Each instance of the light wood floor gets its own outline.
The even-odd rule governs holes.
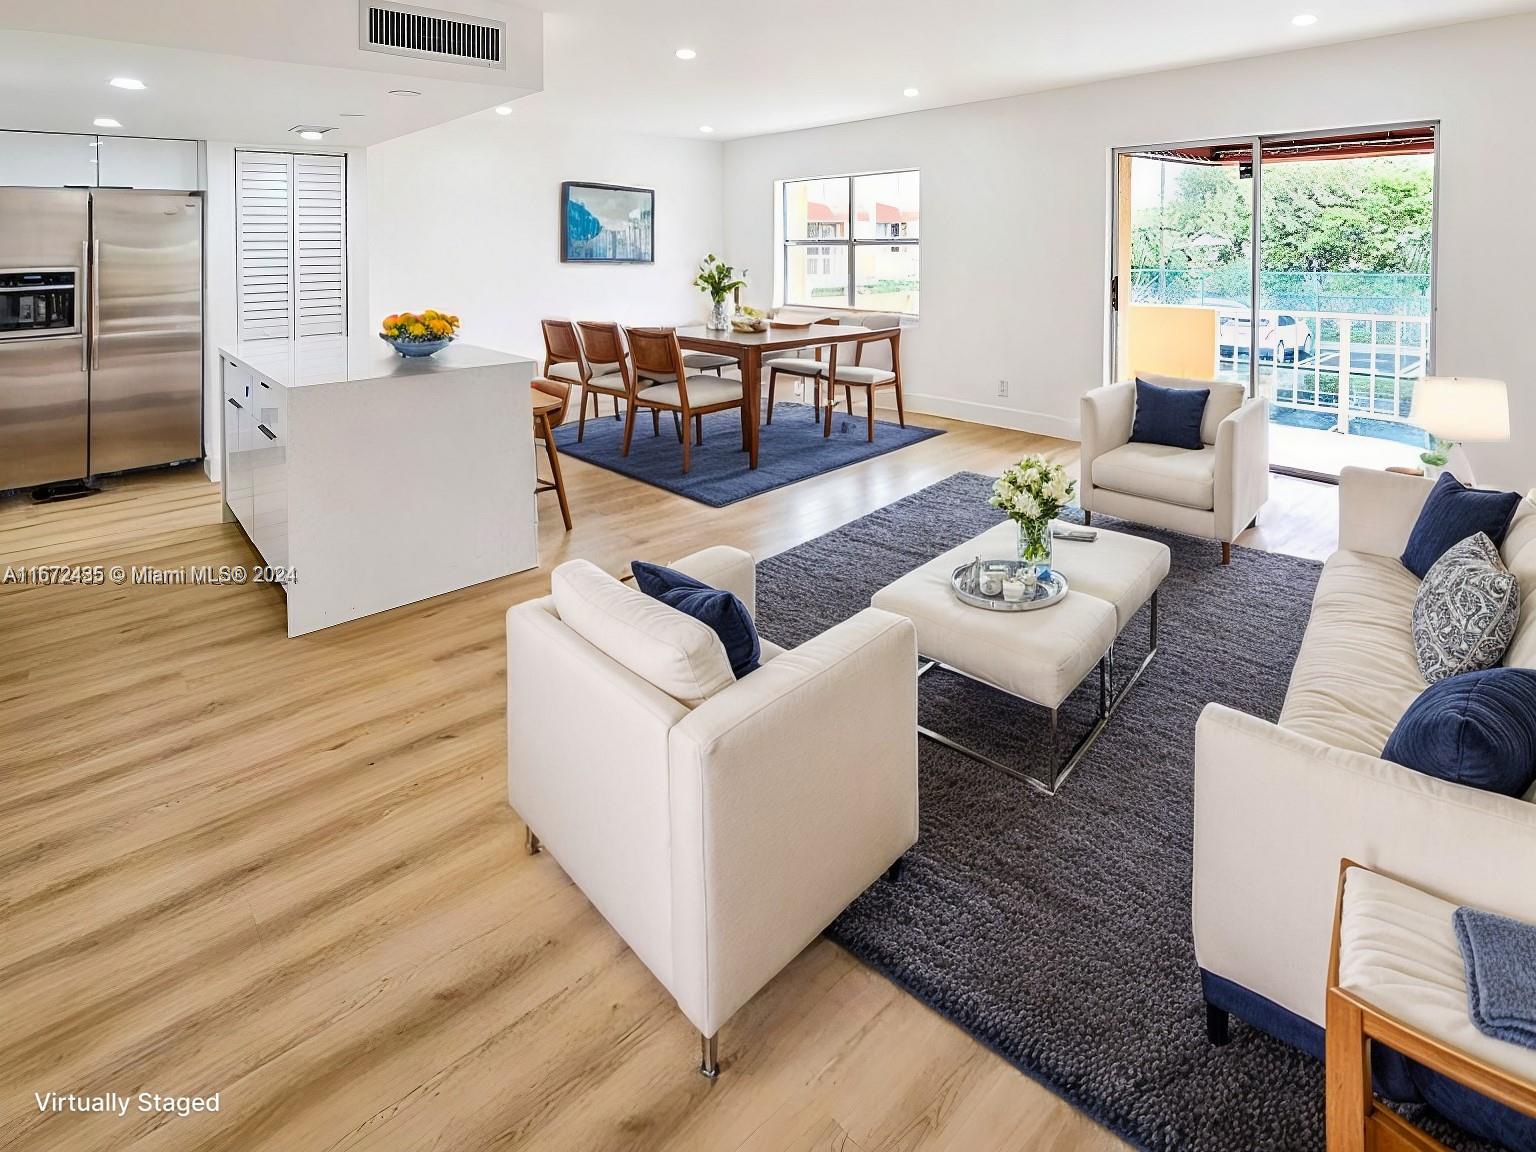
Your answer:
[[[814,944],[722,1031],[723,1074],[713,1085],[695,1074],[696,1037],[667,996],[546,855],[525,857],[520,822],[504,801],[504,610],[546,590],[551,566],[580,555],[616,571],[632,557],[668,560],[709,543],[731,543],[767,556],[961,469],[995,472],[1027,449],[1075,460],[1072,445],[995,429],[928,419],[950,435],[718,511],[568,460],[576,531],[562,533],[552,496],[542,496],[541,569],[299,639],[284,638],[280,590],[268,587],[0,587],[0,1148],[47,1150],[701,1149],[712,1150],[1113,1149],[1119,1142],[827,941]],[[217,490],[193,468],[116,480],[97,498],[49,506],[0,498],[0,564],[184,565],[254,562],[238,529],[220,522]],[[1280,480],[1256,544],[1319,556],[1333,548],[1333,489]],[[220,1094],[217,1115],[40,1116],[33,1092]]]

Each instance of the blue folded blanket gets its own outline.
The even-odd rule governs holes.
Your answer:
[[[1482,1034],[1536,1050],[1536,925],[1467,907],[1458,907],[1452,919],[1465,967],[1471,1021]]]

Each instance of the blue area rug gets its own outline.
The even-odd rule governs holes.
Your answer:
[[[1061,792],[1052,799],[930,740],[919,741],[920,835],[898,880],[879,879],[827,929],[833,940],[1132,1145],[1150,1152],[1325,1152],[1323,1064],[1234,1018],[1229,1046],[1209,1044],[1191,926],[1194,730],[1204,704],[1214,700],[1270,720],[1279,715],[1321,567],[1312,561],[1238,547],[1225,567],[1215,543],[1095,516],[1095,525],[1162,541],[1172,550],[1172,569],[1161,590],[1160,653]],[[796,646],[864,608],[881,586],[1003,520],[987,503],[992,477],[962,472],[758,564],[757,620],[763,635],[784,646]],[[1044,710],[937,669],[921,678],[918,713],[923,725],[955,736],[1001,760],[1043,771],[1050,740]],[[1068,744],[1093,720],[1098,695],[1091,677],[1062,707]],[[1148,646],[1148,608],[1126,625],[1116,646],[1120,669],[1135,669]],[[1411,1115],[1458,1152],[1493,1152],[1418,1106]],[[1066,1146],[1044,1131],[1019,1134],[1012,1147],[1040,1149]],[[927,1085],[937,1108],[960,1089],[937,1080]]]
[[[669,414],[661,414],[661,435],[653,435],[650,413],[642,411],[638,416],[629,457],[622,456],[623,423],[608,416],[587,419],[584,441],[577,443],[577,425],[570,421],[555,431],[560,453],[602,467],[713,507],[721,507],[938,436],[943,430],[900,425],[877,419],[874,442],[868,442],[866,419],[839,411],[834,417],[831,438],[824,438],[822,422],[813,419],[810,405],[782,402],[776,405],[773,424],[761,427],[758,469],[749,469],[747,453],[741,449],[741,423],[737,411],[719,412],[704,416],[704,444],[693,446],[690,473],[683,475],[681,447]]]

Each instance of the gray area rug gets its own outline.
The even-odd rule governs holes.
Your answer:
[[[898,882],[878,881],[830,927],[830,937],[1136,1147],[1197,1152],[1322,1152],[1325,1146],[1322,1065],[1233,1019],[1233,1043],[1221,1049],[1208,1044],[1190,925],[1194,726],[1206,702],[1217,701],[1272,720],[1280,710],[1321,566],[1313,561],[1237,548],[1231,567],[1221,567],[1219,544],[1108,521],[1104,522],[1170,544],[1173,568],[1161,592],[1160,655],[1058,796],[1053,799],[930,741],[920,740],[921,835]],[[866,606],[877,588],[1002,519],[985,501],[992,479],[964,472],[759,564],[759,622],[766,637],[795,646]],[[921,722],[1010,763],[1027,763],[1048,739],[1044,711],[937,670],[921,681]],[[1128,673],[1147,651],[1146,610],[1122,634],[1120,668]],[[1065,706],[1072,735],[1092,717],[1097,687],[1084,687]],[[1451,1137],[1461,1150],[1485,1146]]]

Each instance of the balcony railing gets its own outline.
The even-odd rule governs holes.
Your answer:
[[[1263,309],[1260,316],[1271,322],[1260,327],[1259,387],[1276,409],[1276,419],[1285,421],[1284,410],[1315,414],[1318,428],[1329,418],[1337,422],[1338,430],[1411,442],[1418,432],[1409,423],[1415,382],[1424,375],[1429,353],[1429,324],[1426,316],[1388,316],[1364,312],[1278,310]],[[1218,322],[1217,375],[1247,382],[1248,323]],[[1295,318],[1282,357],[1276,359],[1280,316]],[[1381,423],[1401,426],[1395,429],[1382,429]],[[1365,423],[1358,429],[1349,427],[1356,420]],[[1223,318],[1233,314],[1217,308]]]

